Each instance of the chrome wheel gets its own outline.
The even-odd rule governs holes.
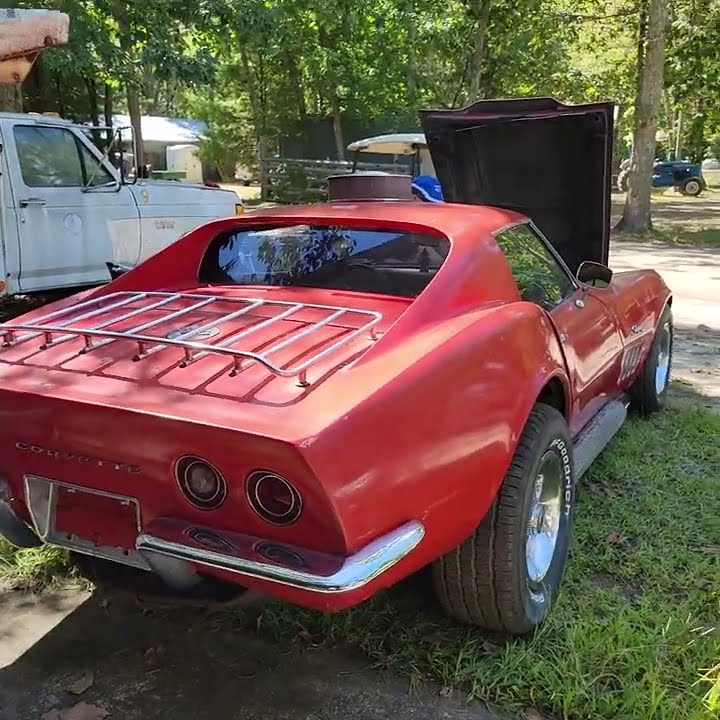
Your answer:
[[[665,390],[669,377],[670,360],[671,338],[671,333],[670,322],[668,321],[658,330],[658,353],[655,374],[655,390],[658,397]]]
[[[553,450],[549,450],[541,458],[534,484],[534,491],[529,513],[526,534],[526,566],[529,579],[534,584],[540,583],[545,577],[552,563],[558,537],[561,513],[563,467],[560,456]]]

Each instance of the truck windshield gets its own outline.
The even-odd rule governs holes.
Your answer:
[[[201,283],[215,285],[259,285],[317,287],[414,297],[424,289],[447,257],[449,245],[446,239],[413,231],[380,229],[360,229],[337,226],[313,225],[287,226],[246,229],[220,235],[211,242],[202,260],[198,278]]]

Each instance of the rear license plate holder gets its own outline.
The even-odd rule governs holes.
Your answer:
[[[24,475],[26,502],[38,535],[46,543],[150,571],[150,566],[142,555],[134,549],[137,536],[141,530],[140,506],[136,498],[75,485],[33,475]],[[103,545],[97,543],[102,529]],[[108,522],[108,518],[114,518],[115,522]]]

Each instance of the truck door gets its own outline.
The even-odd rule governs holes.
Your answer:
[[[109,279],[105,262],[110,261],[136,264],[140,248],[138,208],[130,190],[119,182],[112,168],[104,162],[99,152],[76,129],[58,124],[43,124],[30,121],[17,121],[12,127],[13,143],[6,137],[7,160],[14,188],[13,199],[17,216],[19,255],[18,287],[22,292],[100,283]]]

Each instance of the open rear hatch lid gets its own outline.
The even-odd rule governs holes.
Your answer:
[[[610,194],[613,127],[613,102],[569,106],[550,98],[523,98],[504,100],[484,100],[460,110],[428,110],[421,113],[422,123],[445,201],[497,206],[521,212],[531,218],[547,237],[573,272],[584,259],[607,263],[610,219]]]

